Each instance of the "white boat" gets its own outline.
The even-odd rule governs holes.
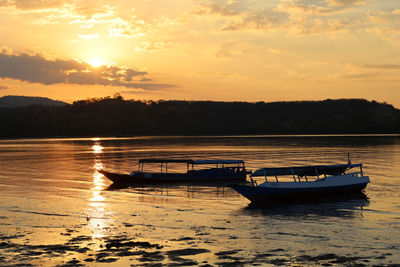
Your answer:
[[[347,196],[362,192],[370,181],[369,177],[363,174],[362,164],[349,164],[331,165],[321,165],[294,167],[272,168],[262,168],[257,170],[250,175],[252,185],[231,185],[230,187],[248,199],[252,202],[274,202],[274,200],[295,200],[314,199],[318,197]],[[264,177],[265,181],[258,185],[254,177]],[[291,181],[281,180],[282,176],[291,179]],[[354,168],[358,168],[358,171],[346,172]]]

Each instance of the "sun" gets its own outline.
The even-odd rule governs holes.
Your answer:
[[[96,68],[101,66],[105,64],[105,63],[102,59],[98,58],[90,58],[92,59],[88,59],[86,62],[90,64],[92,66]]]

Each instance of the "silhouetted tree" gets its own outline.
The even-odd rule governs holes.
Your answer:
[[[113,97],[97,98],[76,101],[71,105],[57,107],[53,106],[34,105],[15,108],[0,108],[0,137],[5,138],[32,137],[81,136],[120,136],[143,135],[220,135],[243,134],[311,134],[372,133],[400,133],[400,111],[387,103],[381,103],[359,99],[349,99],[314,101],[280,102],[265,103],[197,101],[150,101],[124,100],[119,94]]]

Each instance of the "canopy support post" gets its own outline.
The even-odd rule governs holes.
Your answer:
[[[319,174],[317,168],[315,168],[315,171],[317,176],[317,180],[319,180]]]
[[[293,169],[292,168],[290,169],[293,176],[294,182],[297,182],[296,179]]]
[[[265,181],[268,182],[267,177],[267,175],[265,169],[263,169],[264,174],[265,178]]]

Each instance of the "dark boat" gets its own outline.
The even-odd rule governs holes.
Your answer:
[[[222,181],[245,181],[247,176],[250,172],[246,170],[244,161],[240,160],[197,160],[175,159],[139,159],[138,172],[132,172],[129,174],[123,174],[111,172],[100,169],[97,171],[115,183],[168,183],[191,182]],[[177,173],[168,171],[168,164],[186,164],[186,172]],[[160,172],[144,172],[143,169],[145,164],[160,164]],[[198,169],[201,165],[203,168]]]
[[[257,170],[250,175],[252,185],[242,185],[234,184],[229,186],[248,199],[253,203],[274,203],[283,201],[287,201],[322,198],[325,197],[350,196],[359,194],[367,185],[370,181],[369,177],[363,174],[362,164],[342,164],[338,165],[325,165],[294,167],[272,168],[264,168]],[[264,182],[258,185],[252,177],[261,177],[265,178]],[[277,176],[287,176],[293,181],[281,181]],[[360,170],[347,173],[346,171],[358,167]]]

